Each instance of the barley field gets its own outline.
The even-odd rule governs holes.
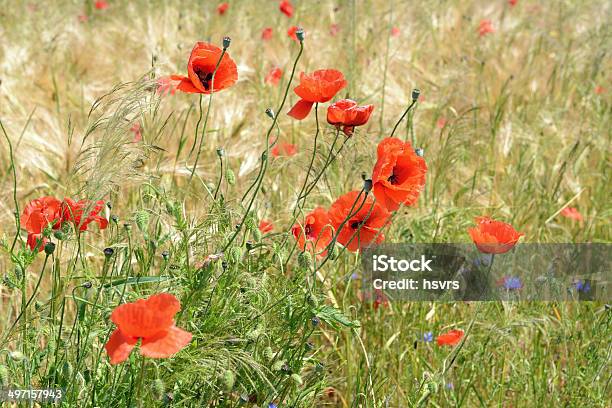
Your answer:
[[[482,251],[482,229],[496,224],[520,243],[611,243],[610,155],[612,120],[612,3],[604,0],[474,0],[158,1],[16,1],[0,1],[0,389],[62,389],[61,407],[611,407],[612,311],[606,301],[406,302],[362,291],[360,252],[378,243],[476,243]],[[22,400],[6,406],[38,406],[42,403]]]

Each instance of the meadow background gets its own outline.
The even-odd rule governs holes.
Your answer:
[[[108,1],[108,8],[97,9],[92,2],[65,1],[37,2],[0,0],[0,119],[7,136],[0,145],[0,275],[0,380],[6,385],[62,386],[68,390],[65,406],[370,406],[545,406],[610,407],[611,312],[607,305],[593,302],[389,303],[361,299],[358,280],[350,279],[360,268],[358,255],[345,252],[316,272],[292,250],[293,238],[288,236],[295,200],[313,154],[314,117],[298,122],[285,114],[297,98],[290,87],[288,102],[278,116],[278,138],[297,146],[297,155],[270,159],[260,191],[237,239],[221,260],[204,261],[224,247],[246,213],[240,200],[257,174],[271,121],[264,110],[279,107],[299,45],[286,34],[289,26],[302,26],[307,34],[297,72],[333,67],[345,73],[349,85],[338,95],[376,106],[369,123],[359,128],[307,198],[304,210],[331,204],[339,195],[362,186],[362,173],[369,174],[376,159],[376,144],[389,133],[410,102],[413,87],[421,90],[420,100],[395,135],[424,149],[428,170],[426,186],[416,207],[403,208],[385,233],[387,242],[471,242],[466,231],[475,216],[486,215],[508,222],[525,235],[524,242],[610,242],[611,3],[606,1],[422,1],[295,1],[292,18],[280,13],[277,1],[232,0],[222,16],[213,1]],[[111,324],[108,314],[122,299],[132,300],[161,291],[175,293],[183,305],[177,324],[195,334],[191,345],[169,360],[142,360],[135,354],[121,366],[110,366],[102,349]],[[47,195],[100,199],[111,203],[105,215],[117,217],[104,232],[93,228],[79,240],[68,234],[49,258],[43,252],[23,271],[25,252],[10,254],[15,228],[15,200],[21,209],[32,199]],[[239,66],[239,81],[231,88],[215,94],[202,153],[193,181],[187,182],[195,158],[189,155],[198,116],[199,96],[179,93],[159,97],[151,86],[161,76],[186,72],[187,59],[195,41],[209,41],[221,46],[224,35],[233,39],[228,52]],[[423,333],[437,334],[456,327],[468,331],[464,342],[454,349],[423,340]],[[335,131],[323,121],[314,169],[321,169]],[[13,328],[25,295],[37,293],[25,317]],[[274,66],[285,72],[277,87],[263,81]],[[585,218],[580,222],[559,215],[566,206],[576,207]],[[261,219],[270,221],[275,229],[264,235],[255,228]],[[479,36],[479,23],[490,19],[494,32]],[[263,42],[260,31],[272,26],[274,38]],[[135,122],[140,123],[142,140],[134,143]],[[224,175],[217,199],[213,195],[220,174]],[[219,166],[218,148],[224,149],[223,171]],[[104,257],[104,248],[114,248],[112,257]]]

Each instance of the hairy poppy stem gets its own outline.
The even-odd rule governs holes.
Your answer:
[[[320,131],[320,127],[318,117],[318,101],[315,105],[315,111],[316,131],[314,139],[314,143],[313,150],[309,166],[306,173],[305,179],[297,199],[296,207],[294,209],[293,214],[295,215],[297,211],[301,209],[300,201],[308,183],[309,176],[313,166],[316,155],[317,147],[317,142]]]
[[[416,103],[418,99],[413,99],[413,101],[412,102],[404,112],[398,121],[395,125],[390,135],[390,137],[393,137],[396,130],[405,117]]]
[[[190,184],[194,175],[200,157],[207,128],[210,112],[212,106],[212,102],[214,91],[214,83],[216,74],[219,67],[223,58],[226,53],[226,48],[223,48],[221,55],[218,61],[212,74],[211,80],[210,93],[209,101],[205,118],[202,130],[200,137],[200,141],[195,161],[188,181],[188,185]],[[197,133],[196,135],[196,141],[197,139]],[[195,140],[194,143],[195,146]]]
[[[220,155],[218,155],[220,164],[220,173],[218,182],[215,189],[214,196],[214,200],[216,200],[218,195],[223,177],[223,157]]]
[[[232,244],[242,229],[260,189],[266,171],[269,158],[269,138],[272,131],[275,128],[279,115],[275,115],[272,123],[266,134],[266,147],[265,158],[262,162],[262,170],[258,179],[254,180],[255,189],[241,221],[238,225],[235,231],[221,252],[226,252],[227,250]],[[294,79],[297,64],[303,52],[303,42],[300,42],[300,48],[293,65],[291,73],[283,98],[279,107],[275,112],[281,112],[285,104],[291,84],[293,77]],[[214,292],[211,295],[211,299]]]

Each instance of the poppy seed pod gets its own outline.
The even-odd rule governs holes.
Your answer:
[[[61,240],[65,239],[66,236],[64,232],[60,230],[57,230],[53,232],[53,235],[56,239]]]
[[[299,27],[298,28],[295,33],[295,34],[297,38],[300,42],[304,42],[303,41],[305,37],[305,34],[303,28]]]
[[[420,90],[415,88],[415,89],[412,90],[412,99],[413,101],[417,101],[419,98],[420,94]]]
[[[231,43],[231,38],[229,36],[225,36],[223,39],[223,49],[228,49]]]
[[[48,242],[44,247],[45,254],[47,255],[51,255],[55,250],[56,245],[52,242]]]
[[[275,114],[272,108],[267,108],[265,112],[271,119],[274,119],[275,118]]]
[[[108,247],[104,249],[104,254],[106,258],[110,258],[114,253],[114,249],[109,247]]]

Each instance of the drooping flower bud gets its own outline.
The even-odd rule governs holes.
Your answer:
[[[301,252],[298,256],[298,265],[302,268],[306,269],[310,269],[312,264],[312,257],[310,253],[311,252],[306,251],[305,252]]]
[[[272,108],[267,108],[266,111],[265,111],[268,116],[272,119],[276,118],[275,117],[275,114]]]
[[[417,101],[419,98],[420,94],[420,90],[416,88],[412,90],[412,99],[413,101]]]
[[[416,148],[415,150],[415,154],[420,157],[424,157],[424,149],[420,148]]]
[[[372,190],[373,184],[372,180],[371,179],[367,179],[365,180],[364,181],[363,188],[366,193],[368,193]]]
[[[216,150],[217,156],[219,157],[223,157],[225,156],[225,152],[223,148],[222,147],[218,147]]]

